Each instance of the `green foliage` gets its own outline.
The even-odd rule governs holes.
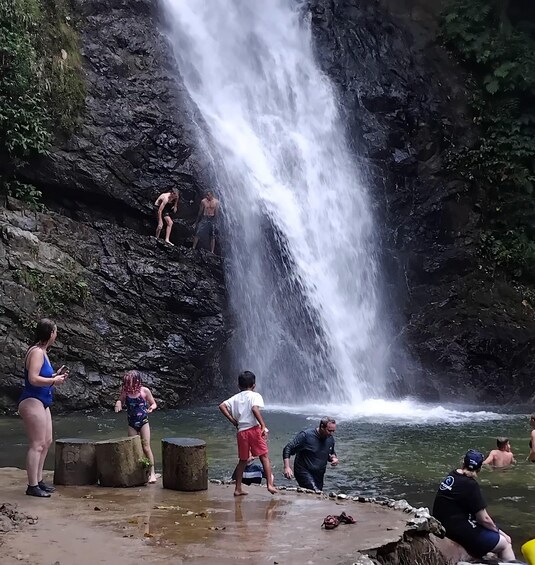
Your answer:
[[[89,287],[86,281],[71,269],[55,274],[46,274],[40,271],[25,267],[15,271],[14,276],[16,281],[36,294],[38,310],[36,314],[39,317],[47,316],[51,317],[56,316],[65,312],[68,305],[77,303],[84,304],[90,297],[90,292]]]
[[[77,33],[72,25],[68,0],[0,0],[0,159],[4,160],[4,175],[0,180],[0,187],[12,195],[17,193],[30,203],[34,203],[38,191],[14,189],[17,170],[37,155],[45,153],[54,135],[67,135],[74,130],[84,107],[85,91],[82,75]]]
[[[519,25],[511,24],[499,0],[451,0],[444,14],[441,29],[442,38],[452,53],[470,73],[469,88],[472,94],[471,104],[474,112],[474,123],[479,127],[480,138],[476,146],[462,148],[453,155],[452,163],[455,169],[481,189],[487,231],[482,238],[483,250],[498,263],[519,278],[535,279],[533,263],[535,250],[535,39]]]
[[[145,457],[141,457],[139,461],[141,467],[142,467],[148,471],[149,470],[151,466],[151,462],[149,458]]]
[[[50,140],[50,132],[48,128],[48,117],[44,105],[44,100],[38,77],[39,57],[32,39],[38,32],[40,17],[39,3],[35,0],[0,0],[0,64],[0,151],[15,159],[25,159],[33,153],[40,153],[45,150]]]
[[[27,202],[32,208],[40,210],[43,207],[40,201],[42,194],[36,187],[30,184],[20,182],[17,180],[11,180],[4,183],[8,193],[18,199]]]
[[[38,51],[43,54],[41,62],[42,68],[42,76],[41,83],[44,91],[48,111],[55,133],[69,134],[77,127],[79,116],[83,113],[85,98],[85,87],[82,77],[78,34],[72,24],[71,12],[68,0],[40,0],[46,4],[41,23],[42,32],[36,39]]]

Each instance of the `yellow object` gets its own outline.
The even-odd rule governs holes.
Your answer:
[[[535,538],[522,545],[521,550],[524,557],[529,565],[535,565]]]

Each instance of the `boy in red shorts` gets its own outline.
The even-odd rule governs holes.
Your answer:
[[[235,497],[249,494],[242,490],[242,477],[250,455],[259,458],[267,478],[267,489],[272,495],[277,492],[273,482],[273,478],[266,440],[268,430],[259,409],[264,406],[263,397],[258,393],[254,392],[256,377],[251,371],[244,371],[238,377],[238,384],[240,392],[220,404],[219,408],[223,414],[237,429],[237,437],[239,461],[236,471]]]

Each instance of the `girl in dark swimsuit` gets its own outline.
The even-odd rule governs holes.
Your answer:
[[[150,390],[146,387],[142,386],[141,375],[138,371],[133,370],[126,373],[123,377],[122,387],[120,396],[115,405],[115,412],[120,412],[125,405],[127,409],[128,433],[129,436],[139,435],[141,438],[143,449],[146,456],[151,462],[150,473],[148,483],[155,483],[157,479],[154,469],[154,458],[150,444],[150,427],[147,415],[156,409],[157,405]]]

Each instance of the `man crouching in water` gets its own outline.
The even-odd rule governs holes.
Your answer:
[[[333,435],[336,430],[336,423],[333,418],[325,417],[320,420],[318,428],[307,429],[299,433],[285,446],[283,451],[284,473],[286,478],[291,479],[294,475],[300,487],[322,492],[324,483],[324,476],[328,461],[333,466],[339,465],[335,450],[335,441]],[[290,468],[290,459],[291,455],[295,455],[294,470]]]
[[[196,249],[200,235],[207,232],[210,239],[210,251],[214,254],[216,239],[217,234],[218,236],[217,225],[217,219],[219,212],[219,202],[217,198],[215,198],[212,191],[208,191],[205,198],[201,202],[197,219],[194,226],[195,231],[195,235],[193,239],[193,249]]]

